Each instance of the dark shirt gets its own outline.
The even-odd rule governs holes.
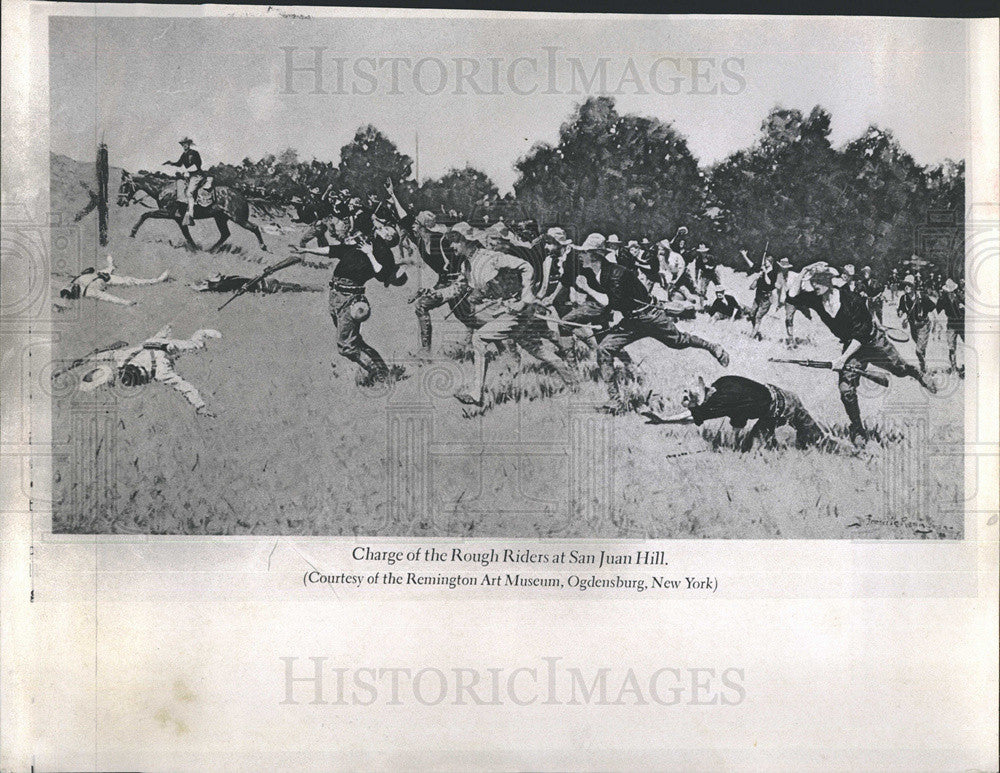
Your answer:
[[[945,313],[950,327],[959,329],[964,328],[965,314],[965,304],[963,298],[953,291],[943,291],[940,296],[936,305],[936,309]]]
[[[911,327],[921,327],[928,323],[928,314],[936,309],[935,304],[922,292],[918,290],[912,298],[904,293],[900,298],[897,311],[901,318],[905,315]]]
[[[769,271],[762,271],[757,281],[755,289],[755,300],[763,300],[768,297],[777,285],[779,270],[775,265]]]
[[[870,303],[880,304],[882,301],[882,293],[885,287],[876,280],[872,278],[866,279],[862,278],[857,285],[857,292],[861,295],[868,299]]]
[[[740,307],[737,301],[732,295],[727,294],[720,298],[716,298],[712,304],[705,309],[708,314],[713,316],[717,314],[726,317],[735,317],[740,311]]]
[[[176,165],[183,168],[191,167],[195,167],[198,172],[202,171],[202,161],[198,151],[191,149],[187,149],[182,154]]]
[[[389,248],[383,242],[380,246],[377,239],[373,247],[373,252],[382,269],[377,273],[374,269],[368,256],[357,246],[336,244],[329,247],[329,254],[330,258],[337,261],[333,274],[333,280],[337,280],[363,287],[367,281],[376,278],[386,284],[395,276],[397,269],[393,254]]]
[[[585,275],[592,288],[607,295],[609,299],[608,307],[627,315],[631,313],[640,307],[651,303],[651,298],[645,287],[634,272],[622,266],[603,259],[601,264],[599,281],[589,271]]]
[[[421,258],[439,277],[448,274],[455,274],[460,273],[460,259],[458,255],[446,247],[443,240],[444,234],[431,231],[429,239],[425,241],[422,237],[417,236],[414,238]]]
[[[853,340],[858,340],[862,345],[871,343],[875,333],[875,328],[871,313],[864,298],[846,289],[840,289],[840,307],[836,315],[831,317],[823,305],[822,298],[814,292],[801,292],[796,296],[789,296],[788,301],[804,313],[807,318],[811,318],[810,310],[815,311],[823,322],[845,347]]]

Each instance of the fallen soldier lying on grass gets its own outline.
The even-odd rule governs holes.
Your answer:
[[[226,293],[235,292],[251,282],[255,278],[236,275],[224,275],[220,273],[205,280],[188,285],[193,289],[199,292],[213,292]],[[321,292],[323,288],[278,280],[271,278],[266,278],[253,284],[248,291],[253,292],[267,294],[282,292]]]
[[[829,450],[852,450],[852,446],[833,436],[816,422],[793,393],[771,384],[763,384],[744,377],[727,375],[719,378],[709,388],[699,376],[697,388],[685,391],[682,402],[687,410],[665,417],[650,411],[643,412],[650,424],[693,423],[700,426],[706,419],[729,418],[733,428],[743,429],[749,420],[756,419],[756,423],[743,437],[739,444],[740,452],[749,452],[758,438],[768,445],[775,443],[775,428],[787,425],[796,431],[796,446],[801,449],[815,446]]]
[[[115,274],[114,258],[108,254],[105,268],[99,271],[92,267],[85,268],[80,274],[73,277],[69,285],[60,291],[60,297],[69,300],[84,298],[104,301],[118,305],[129,306],[137,305],[137,301],[130,301],[105,291],[108,286],[143,286],[165,282],[169,280],[169,274],[165,270],[158,278],[144,279]]]
[[[91,392],[106,384],[113,385],[117,382],[126,387],[139,387],[155,381],[169,386],[181,393],[190,404],[195,407],[197,414],[210,417],[215,416],[207,408],[197,389],[174,371],[175,360],[182,353],[205,348],[205,338],[222,338],[218,331],[206,329],[196,331],[190,339],[169,339],[170,327],[166,326],[139,345],[131,346],[122,342],[92,353],[55,372],[53,379],[81,366],[87,366],[78,387],[81,392]]]

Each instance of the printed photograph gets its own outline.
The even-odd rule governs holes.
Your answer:
[[[967,26],[959,20],[464,14],[378,16],[360,11],[337,17],[54,16],[49,20],[51,313],[57,360],[52,370],[52,530],[70,534],[374,536],[691,539],[963,539],[965,383],[977,366],[965,343],[966,278]]]

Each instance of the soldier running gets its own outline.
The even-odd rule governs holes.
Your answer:
[[[899,300],[897,311],[904,329],[908,326],[916,348],[916,354],[921,371],[926,372],[926,353],[930,332],[930,321],[929,314],[937,309],[935,304],[922,289],[918,289],[914,275],[907,275],[903,281],[903,293]]]
[[[964,344],[965,336],[965,312],[964,289],[952,279],[948,278],[943,285],[941,294],[936,305],[937,310],[944,313],[947,320],[946,336],[949,354],[950,372],[956,371],[964,376],[964,368],[958,368],[956,353],[958,337],[961,337]]]
[[[761,323],[772,306],[772,295],[777,292],[779,305],[783,304],[786,300],[785,294],[788,272],[792,265],[785,257],[775,263],[772,256],[765,254],[762,259],[760,271],[756,277],[753,284],[755,292],[754,304],[750,314],[752,324],[751,337],[761,341],[763,337],[759,329]]]
[[[464,404],[482,407],[484,403],[488,344],[512,341],[522,350],[553,368],[567,386],[575,387],[578,379],[572,369],[558,356],[554,334],[543,319],[535,316],[542,308],[533,294],[533,269],[527,261],[517,257],[482,247],[469,224],[459,223],[452,228],[449,241],[460,256],[465,259],[471,291],[469,302],[473,308],[476,330],[472,338],[476,380],[474,394],[459,392],[454,397]],[[510,279],[517,277],[517,287],[511,286]]]
[[[616,413],[620,408],[620,394],[614,376],[614,358],[622,359],[623,350],[633,342],[652,337],[671,349],[696,348],[707,350],[723,367],[729,365],[729,356],[723,347],[679,330],[663,308],[657,305],[635,273],[619,265],[609,261],[586,243],[577,247],[580,257],[581,269],[576,279],[576,287],[614,317],[621,317],[616,325],[599,335],[597,361],[609,394],[609,401],[603,408]]]
[[[175,360],[181,353],[204,349],[206,338],[222,338],[218,331],[207,329],[198,330],[188,339],[170,339],[171,330],[169,324],[140,345],[122,348],[115,348],[93,354],[71,365],[70,369],[86,364],[90,366],[81,378],[79,389],[85,392],[90,392],[107,383],[113,384],[117,382],[126,387],[136,387],[155,382],[167,385],[179,392],[195,408],[198,415],[213,417],[197,389],[174,371]]]
[[[359,374],[370,383],[387,380],[390,370],[381,355],[361,337],[361,325],[370,317],[371,309],[364,286],[370,279],[377,279],[387,286],[402,286],[407,280],[407,276],[395,262],[392,252],[382,245],[365,240],[358,241],[350,234],[350,225],[345,221],[336,218],[331,224],[336,243],[330,245],[327,251],[305,248],[298,251],[327,256],[336,262],[330,284],[329,311],[338,331],[337,348],[341,355],[359,365]]]
[[[933,394],[938,390],[920,369],[905,361],[874,320],[863,298],[845,288],[835,286],[835,279],[840,279],[834,270],[822,262],[803,269],[801,280],[802,291],[789,300],[810,319],[813,310],[843,345],[842,354],[833,364],[833,370],[839,373],[838,385],[842,402],[849,419],[851,439],[857,443],[866,439],[867,434],[862,421],[857,395],[857,388],[861,377],[859,371],[866,370],[870,363],[901,378],[911,377]]]
[[[439,277],[433,288],[420,289],[415,297],[415,311],[418,323],[421,351],[423,357],[429,357],[432,346],[432,325],[430,311],[446,304],[459,319],[468,318],[458,308],[468,294],[469,288],[461,269],[461,257],[448,247],[444,239],[447,229],[437,225],[435,214],[424,210],[414,215],[408,212],[398,200],[391,180],[386,180],[386,188],[398,215],[401,227],[411,235],[422,260]]]

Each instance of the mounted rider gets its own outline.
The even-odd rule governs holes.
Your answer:
[[[179,143],[184,150],[178,161],[167,161],[163,164],[179,167],[182,175],[187,181],[185,192],[187,200],[187,208],[184,220],[184,224],[189,226],[194,224],[194,211],[197,192],[205,182],[207,178],[202,169],[202,162],[200,154],[193,148],[194,142],[190,137],[184,137]]]

